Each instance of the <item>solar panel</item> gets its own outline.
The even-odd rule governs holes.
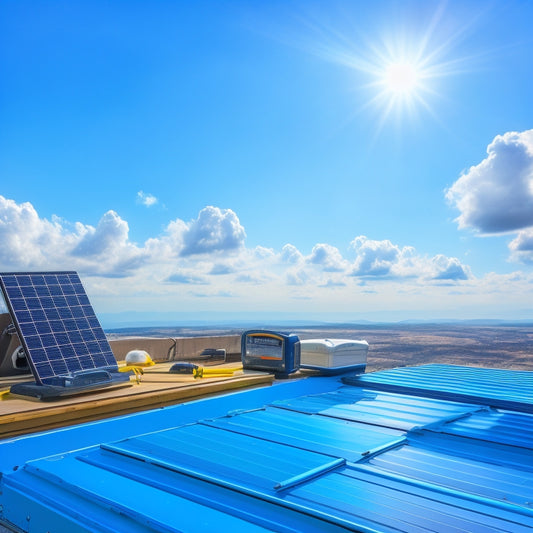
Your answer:
[[[96,370],[107,370],[118,373],[118,367],[109,343],[92,307],[77,273],[72,271],[63,272],[44,272],[0,273],[0,284],[2,291],[37,385],[67,386],[72,384],[72,377],[83,375],[90,381],[89,374],[92,370],[92,381],[95,382],[106,377],[97,377]]]

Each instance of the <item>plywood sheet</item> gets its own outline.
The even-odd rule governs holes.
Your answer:
[[[192,376],[171,374],[168,371],[172,363],[162,363],[146,369],[141,381],[138,385],[132,377],[131,386],[104,390],[100,392],[75,396],[51,402],[45,402],[27,399],[8,393],[0,395],[0,438],[4,438],[39,431],[160,407],[243,388],[249,388],[271,384],[274,378],[268,373],[248,371],[238,371],[228,377],[202,378],[196,379]],[[0,391],[6,389],[15,381],[11,378],[9,382],[0,383]],[[233,367],[233,363],[220,366]]]

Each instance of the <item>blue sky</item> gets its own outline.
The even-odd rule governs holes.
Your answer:
[[[429,1],[310,1],[2,2],[0,16],[0,271],[77,270],[98,313],[190,313],[195,316],[256,316],[280,312],[299,318],[392,320],[419,318],[533,318],[533,36],[530,29],[533,4],[527,1]]]

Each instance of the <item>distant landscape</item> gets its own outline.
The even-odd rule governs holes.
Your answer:
[[[365,339],[369,344],[367,371],[373,371],[395,367],[437,363],[521,370],[533,370],[533,324],[478,324],[464,323],[442,324],[400,324],[331,324],[311,325],[263,324],[259,328],[296,333],[301,339],[320,338]],[[108,331],[110,338],[128,336],[183,337],[210,335],[240,335],[245,330],[256,326],[247,326],[243,327],[225,325],[217,326],[125,328]]]

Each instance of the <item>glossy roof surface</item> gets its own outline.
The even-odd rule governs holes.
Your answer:
[[[61,430],[0,442],[1,472],[0,519],[28,531],[28,524],[68,531],[306,531],[428,532],[529,531],[533,528],[533,426],[528,373],[508,371],[488,372],[484,369],[432,365],[395,370],[375,373],[356,378],[320,377],[285,382],[268,387]],[[409,389],[411,393],[391,391],[391,384]],[[444,376],[460,376],[454,384]],[[499,389],[494,376],[502,377]]]

